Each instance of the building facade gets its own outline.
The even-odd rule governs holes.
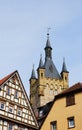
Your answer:
[[[73,86],[69,88],[65,91],[60,94],[59,93],[56,97],[55,95],[54,101],[53,101],[51,106],[50,107],[49,111],[47,111],[47,113],[40,127],[40,130],[66,130],[70,129],[71,130],[81,130],[82,126],[82,100],[81,101],[82,97],[82,84],[80,83],[78,83]]]
[[[38,124],[33,111],[30,104],[29,100],[23,85],[19,75],[17,71],[16,71],[11,74],[7,76],[1,80],[0,81],[0,130],[37,130],[38,128]]]
[[[68,81],[69,83],[69,75],[68,77],[69,72],[68,72],[66,67],[65,60],[63,60],[62,70],[60,74],[59,73],[53,61],[52,54],[52,49],[49,38],[49,32],[47,35],[47,40],[45,48],[44,47],[45,53],[45,60],[43,64],[42,55],[40,58],[39,65],[37,71],[37,78],[35,73],[34,66],[33,68],[30,80],[30,100],[34,110],[39,107],[43,106],[54,99],[54,96],[68,88],[69,85]]]

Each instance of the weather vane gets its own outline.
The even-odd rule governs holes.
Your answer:
[[[47,33],[48,35],[51,28],[49,26],[47,29]]]

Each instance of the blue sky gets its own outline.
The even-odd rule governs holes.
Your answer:
[[[29,79],[30,77],[33,64],[35,65],[35,71],[37,68],[39,63],[40,55],[41,53],[43,57],[43,62],[45,57],[44,52],[44,48],[46,43],[47,35],[46,37],[47,32],[47,28],[50,27],[51,28],[50,33],[50,42],[53,49],[52,56],[53,56],[53,60],[60,74],[62,66],[63,58],[64,56],[69,74],[69,82],[70,86],[78,82],[82,82],[82,75],[81,77],[82,71],[82,1],[80,0],[0,0],[0,78],[1,78],[11,73],[17,69],[19,73],[26,90],[29,94]]]

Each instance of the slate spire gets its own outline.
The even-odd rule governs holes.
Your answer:
[[[46,45],[44,49],[45,49],[45,61],[44,65],[45,69],[45,77],[52,78],[60,79],[61,78],[56,68],[52,58],[52,48],[50,44],[49,35],[49,31],[47,34],[47,40]]]
[[[36,79],[35,70],[34,69],[34,65],[33,63],[33,67],[31,75],[31,79]]]
[[[62,72],[68,72],[67,69],[65,61],[65,58],[63,58],[63,63],[62,68]]]
[[[39,68],[43,68],[43,63],[42,59],[42,55],[41,53],[39,64]]]
[[[52,46],[51,48],[49,37],[49,33],[47,33],[47,38],[46,47],[44,48],[45,50],[45,60],[47,60],[47,58],[53,59],[52,58],[52,51],[51,53],[52,49]]]

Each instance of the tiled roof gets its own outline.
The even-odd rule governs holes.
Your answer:
[[[61,97],[66,95],[70,93],[75,93],[81,91],[82,91],[82,83],[79,82],[75,84],[67,89],[61,93],[55,96],[55,98]]]
[[[6,81],[16,72],[18,71],[15,71],[13,72],[0,80],[0,86]]]

